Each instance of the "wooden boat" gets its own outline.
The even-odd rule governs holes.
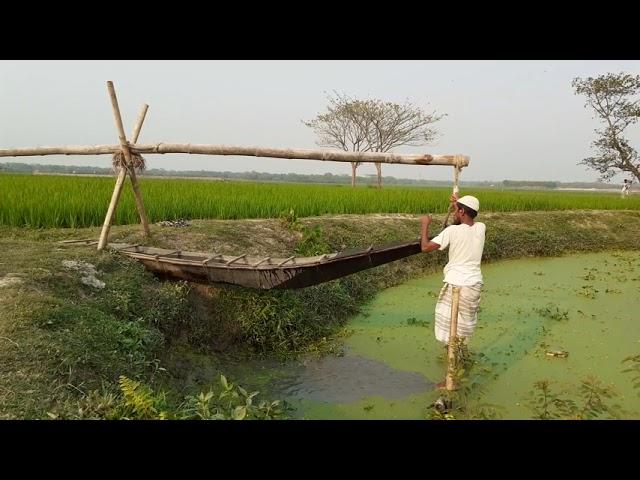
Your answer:
[[[292,256],[287,258],[255,257],[246,255],[232,256],[173,250],[117,243],[108,244],[109,248],[137,260],[159,276],[185,280],[204,284],[215,283],[224,283],[259,289],[286,289],[301,288],[319,284],[416,254],[421,252],[420,239],[409,242],[401,242],[375,248],[371,246],[365,249],[351,249],[340,252],[309,257],[298,257]],[[94,241],[83,240],[81,241],[68,241],[64,243],[83,243],[87,245],[96,244]]]

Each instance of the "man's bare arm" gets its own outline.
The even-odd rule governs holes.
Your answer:
[[[422,252],[427,253],[439,249],[440,245],[430,240],[429,239],[429,227],[432,220],[431,214],[425,217],[422,217],[421,222],[421,248]]]

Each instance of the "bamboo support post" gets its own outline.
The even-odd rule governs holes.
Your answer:
[[[447,390],[451,391],[456,389],[455,380],[455,375],[457,368],[457,358],[456,354],[457,344],[457,327],[460,291],[460,287],[452,286],[452,297],[451,314],[450,329],[448,345],[448,369],[445,382]]]
[[[119,172],[109,206],[103,225],[98,246],[98,250],[103,250],[107,243],[109,231],[112,224],[116,209],[126,177],[127,169],[122,167]],[[148,104],[143,104],[133,130],[132,137],[131,137],[134,144],[137,140],[148,109]]]
[[[119,107],[113,84],[110,80],[107,84],[111,101],[117,129],[119,134],[120,146],[128,166],[128,172],[130,176],[136,204],[143,228],[144,236],[149,236],[150,232],[146,213],[142,197],[137,178],[131,157],[131,153],[129,147],[125,134]]]

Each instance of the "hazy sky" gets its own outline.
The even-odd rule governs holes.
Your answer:
[[[114,82],[128,136],[142,102],[150,105],[139,143],[199,143],[316,149],[314,133],[300,122],[325,110],[327,92],[336,90],[349,95],[402,102],[406,99],[448,116],[438,123],[442,136],[431,146],[397,148],[398,153],[470,154],[471,165],[462,171],[462,180],[490,180],[517,179],[573,181],[593,181],[598,175],[576,164],[588,155],[597,123],[571,87],[572,78],[615,72],[640,73],[640,61],[0,61],[0,148],[54,145],[116,144],[118,140],[106,87],[108,79]],[[171,154],[146,156],[150,168],[316,173],[350,173],[350,164],[297,160]],[[0,162],[14,162],[109,166],[110,156],[0,157]],[[452,179],[452,168],[384,165],[382,174],[408,178]],[[359,175],[375,174],[374,164],[360,166]],[[637,126],[629,136],[635,144],[640,138]]]

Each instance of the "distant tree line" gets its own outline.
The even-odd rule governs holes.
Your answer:
[[[503,180],[502,185],[506,188],[517,188],[528,187],[549,189],[553,189],[558,188],[560,182],[548,181],[525,181]]]
[[[144,177],[195,177],[228,180],[243,180],[261,182],[303,183],[350,185],[352,179],[350,175],[329,173],[321,174],[275,173],[251,171],[247,172],[220,172],[200,170],[186,171],[179,171],[160,169],[149,169],[144,172]],[[93,175],[106,175],[113,176],[115,172],[110,168],[83,166],[49,165],[17,163],[0,163],[0,172],[13,173],[43,173]],[[544,181],[526,181],[504,180],[500,182],[488,181],[463,181],[463,187],[488,188],[530,188],[553,189],[564,187],[569,188],[611,188],[611,184],[599,182],[568,182]],[[451,181],[406,179],[389,176],[383,177],[385,185],[427,187],[451,187]],[[373,186],[377,184],[375,175],[358,177],[359,183]]]
[[[232,172],[226,171],[222,172],[199,170],[178,171],[161,169],[149,169],[144,171],[144,176],[165,177],[191,177],[212,178],[230,180],[244,180],[274,182],[299,183],[347,184],[351,183],[351,176],[344,174],[334,174],[330,173],[320,174],[272,173],[251,171],[247,172]],[[43,173],[99,175],[114,175],[113,169],[109,168],[81,166],[48,165],[16,163],[0,163],[0,171],[19,173]],[[398,178],[391,176],[385,176],[384,180],[386,184],[393,185],[440,186],[450,185],[450,181],[441,181]],[[376,175],[357,177],[361,183],[376,185]]]

